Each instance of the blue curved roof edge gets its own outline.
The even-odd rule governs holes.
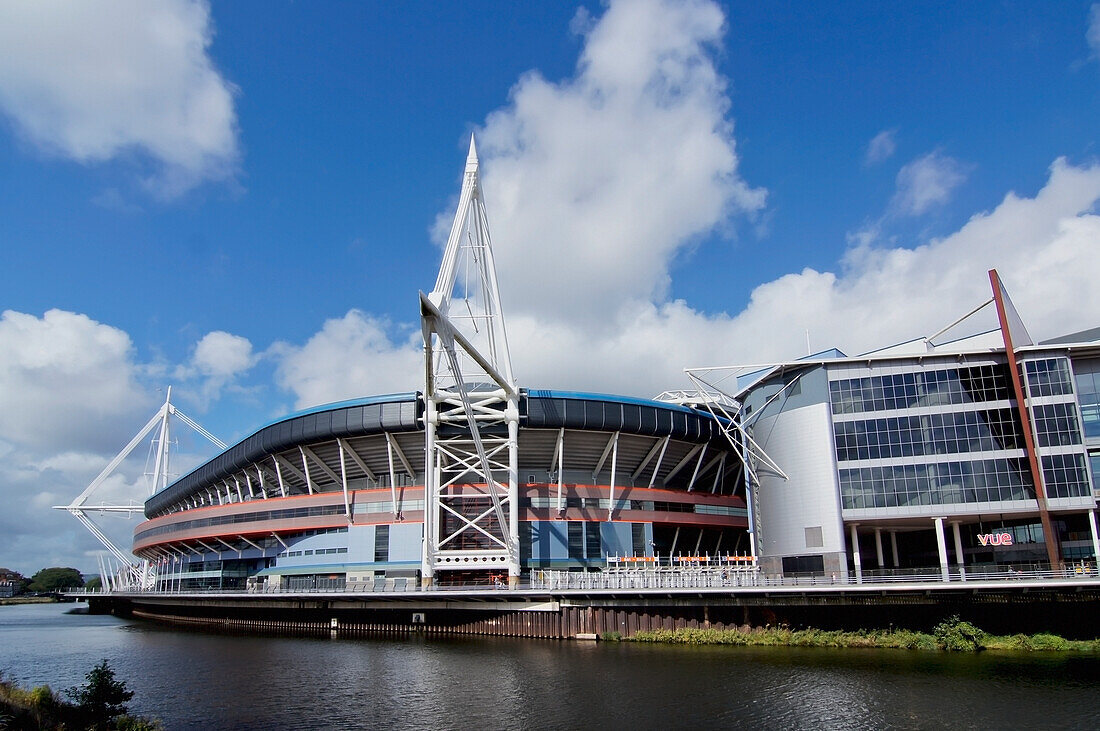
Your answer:
[[[414,391],[357,398],[321,404],[283,415],[265,423],[253,430],[250,434],[239,441],[243,441],[256,434],[266,428],[291,419],[316,413],[348,407],[405,401],[412,401],[418,398],[419,392]]]
[[[540,398],[555,398],[580,400],[605,401],[646,406],[654,406],[679,411],[686,413],[699,414],[697,410],[678,404],[637,397],[598,393],[554,390],[538,390],[528,389],[526,392],[529,397]]]

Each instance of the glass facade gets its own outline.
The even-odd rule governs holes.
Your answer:
[[[1007,365],[990,363],[977,365],[928,366],[920,370],[830,381],[836,455],[843,509],[883,508],[1035,499],[1034,490],[1024,450],[1024,441],[1018,414],[1013,404],[1011,383]],[[1051,439],[1059,438],[1061,411],[1051,414]],[[860,415],[888,411],[877,418],[860,418]]]
[[[1072,394],[1073,390],[1071,381],[1068,361],[1064,358],[1051,358],[1040,360],[1033,360],[1025,362],[1029,391],[1031,398]]]
[[[1075,404],[1068,402],[1044,405],[1038,405],[1033,408],[1033,417],[1039,445],[1041,447],[1077,445],[1082,443],[1080,429]]]
[[[962,365],[941,361],[939,367],[932,361],[920,366],[883,364],[879,369],[892,372],[871,375],[870,368],[851,367],[840,370],[829,384],[836,454],[843,509],[858,509],[1031,500],[1036,498],[1018,413],[1015,407],[1007,364]],[[1079,418],[1069,362],[1065,357],[1031,359],[1023,363],[1046,495],[1051,498],[1079,498],[1091,495],[1082,437],[1083,417]],[[1100,360],[1092,369],[1084,368],[1077,375],[1084,404],[1098,402],[1095,392],[1100,386]]]
[[[1083,430],[1086,437],[1100,437],[1100,359],[1090,361],[1079,361],[1074,363],[1075,377],[1081,413]]]
[[[1017,418],[1013,409],[1004,409],[928,414],[853,421],[839,421],[834,425],[837,461],[861,460],[1021,449],[1023,445]]]
[[[1080,453],[1045,455],[1041,457],[1044,482],[1047,496],[1051,498],[1085,496],[1090,494],[1090,488],[1087,473],[1084,462],[1084,456]]]
[[[905,506],[989,502],[1034,499],[1026,457],[947,462],[839,469],[843,509],[883,508]]]
[[[1010,400],[1011,386],[1006,365],[1002,364],[982,365],[838,380],[830,382],[830,392],[833,414],[840,414],[907,409],[924,406],[978,403]]]

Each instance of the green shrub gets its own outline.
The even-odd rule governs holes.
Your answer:
[[[1069,648],[1070,643],[1062,637],[1055,635],[1043,633],[1034,635],[1030,639],[1031,649],[1038,650],[1054,650],[1063,651]]]
[[[936,641],[941,648],[950,651],[978,651],[984,649],[983,641],[985,633],[971,623],[963,621],[956,615],[954,615],[936,625],[933,633]]]
[[[609,632],[605,632],[600,635],[601,640],[608,641],[621,641],[622,637],[621,633],[617,631],[611,631]]]

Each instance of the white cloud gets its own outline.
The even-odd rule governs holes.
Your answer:
[[[1100,59],[1100,3],[1094,3],[1090,8],[1088,26],[1086,32],[1086,39],[1091,51],[1090,57],[1094,59]]]
[[[883,161],[891,157],[894,153],[896,149],[896,130],[890,129],[879,132],[868,144],[865,155],[865,165],[873,165]]]
[[[488,211],[492,222],[498,266],[504,273],[502,299],[509,310],[598,326],[605,318],[591,316],[593,312],[615,314],[626,298],[662,299],[668,289],[670,261],[696,237],[729,227],[733,214],[760,211],[766,194],[740,178],[726,81],[716,70],[713,57],[725,26],[722,12],[712,2],[644,0],[635,2],[612,2],[599,20],[574,24],[585,28],[584,48],[574,77],[553,84],[534,71],[524,76],[511,91],[511,104],[489,115],[479,138]],[[441,213],[442,230],[449,228],[451,212]]]
[[[0,536],[4,554],[17,568],[33,571],[44,566],[79,564],[77,568],[94,569],[95,559],[74,559],[98,549],[98,543],[69,515],[48,509],[54,504],[67,504],[76,497],[151,413],[155,405],[137,380],[143,367],[136,363],[128,334],[83,315],[54,309],[39,317],[9,310],[0,315]],[[140,464],[127,464],[105,484],[96,498],[110,501],[140,499],[144,494]],[[107,520],[104,525],[120,545],[125,545],[133,525]]]
[[[276,376],[279,386],[296,394],[296,409],[361,396],[422,389],[423,358],[419,331],[405,343],[393,342],[387,334],[387,323],[357,310],[351,310],[343,318],[326,320],[321,331],[312,336],[304,346],[298,347],[282,344],[272,347],[279,360]]]
[[[897,190],[891,202],[891,208],[896,214],[917,216],[924,213],[933,207],[944,204],[948,201],[953,190],[966,179],[966,169],[959,161],[935,151],[906,164],[899,172],[896,179]]]
[[[998,267],[1032,333],[1041,338],[1093,326],[1100,296],[1090,279],[1100,270],[1100,219],[1092,212],[1100,195],[1100,167],[1080,168],[1055,160],[1047,184],[1032,199],[1010,193],[995,210],[977,214],[956,233],[911,247],[875,247],[889,216],[857,236],[835,272],[804,269],[758,286],[741,313],[707,313],[666,297],[670,257],[690,245],[697,234],[725,225],[732,210],[756,210],[763,196],[737,177],[733,138],[720,122],[729,106],[726,88],[716,77],[703,50],[716,40],[722,22],[713,6],[699,3],[671,7],[652,3],[614,3],[590,28],[577,79],[553,85],[532,74],[516,85],[511,104],[488,119],[480,148],[514,368],[522,386],[588,389],[643,395],[687,386],[683,367],[792,358],[804,354],[807,328],[815,351],[834,346],[855,353],[934,332],[988,297],[987,269]],[[391,343],[379,322],[355,311],[330,323],[281,370],[281,384],[297,393],[299,406],[354,395],[421,388],[419,338]],[[935,151],[911,163],[899,177],[898,213],[917,213],[943,202],[965,176],[962,164]],[[672,118],[701,146],[722,153],[684,161],[664,147]],[[653,71],[686,81],[684,91],[653,101]],[[342,353],[349,353],[357,374],[339,366]],[[667,38],[655,39],[654,27],[669,28]],[[625,60],[615,60],[622,45],[630,46]]]
[[[231,378],[249,369],[255,362],[251,343],[248,339],[222,331],[212,331],[204,336],[196,345],[191,361],[198,372],[206,376],[221,378]]]
[[[207,179],[223,179],[233,174],[239,157],[232,86],[218,72],[207,52],[213,36],[208,4],[201,0],[119,0],[112,2],[67,2],[63,0],[0,2],[0,105],[27,139],[44,150],[85,163],[106,161],[136,150],[154,160],[159,171],[150,182],[157,193],[170,196],[181,192]]]
[[[0,318],[0,438],[22,445],[34,447],[67,444],[71,448],[95,448],[114,443],[119,434],[107,425],[121,425],[148,407],[149,402],[136,381],[138,367],[133,361],[131,340],[125,332],[93,320],[84,315],[53,309],[40,317],[8,310]]]
[[[213,331],[203,336],[195,345],[188,364],[175,369],[175,377],[183,383],[182,398],[194,402],[199,409],[206,410],[211,402],[219,398],[225,388],[233,386],[260,358],[253,353],[252,343],[246,338],[223,331]]]

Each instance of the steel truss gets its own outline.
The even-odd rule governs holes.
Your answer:
[[[519,390],[513,377],[485,208],[480,185],[476,146],[471,138],[460,199],[435,287],[430,295],[419,293],[425,358],[425,437],[426,443],[424,543],[422,557],[422,582],[430,586],[436,571],[507,571],[510,585],[517,583],[520,573],[518,522],[518,456]]]
[[[102,530],[93,522],[88,513],[109,513],[124,514],[128,517],[143,510],[143,505],[132,502],[128,504],[89,504],[89,500],[117,468],[150,433],[159,426],[158,434],[151,444],[153,459],[153,470],[151,474],[150,496],[167,487],[169,478],[170,418],[174,416],[214,444],[222,451],[228,446],[171,404],[171,387],[168,387],[164,403],[144,426],[72,503],[54,508],[67,511],[79,520],[100,542],[111,556],[107,561],[100,557],[101,576],[107,581],[143,587],[154,579],[148,561],[134,562],[135,557],[116,546]]]

